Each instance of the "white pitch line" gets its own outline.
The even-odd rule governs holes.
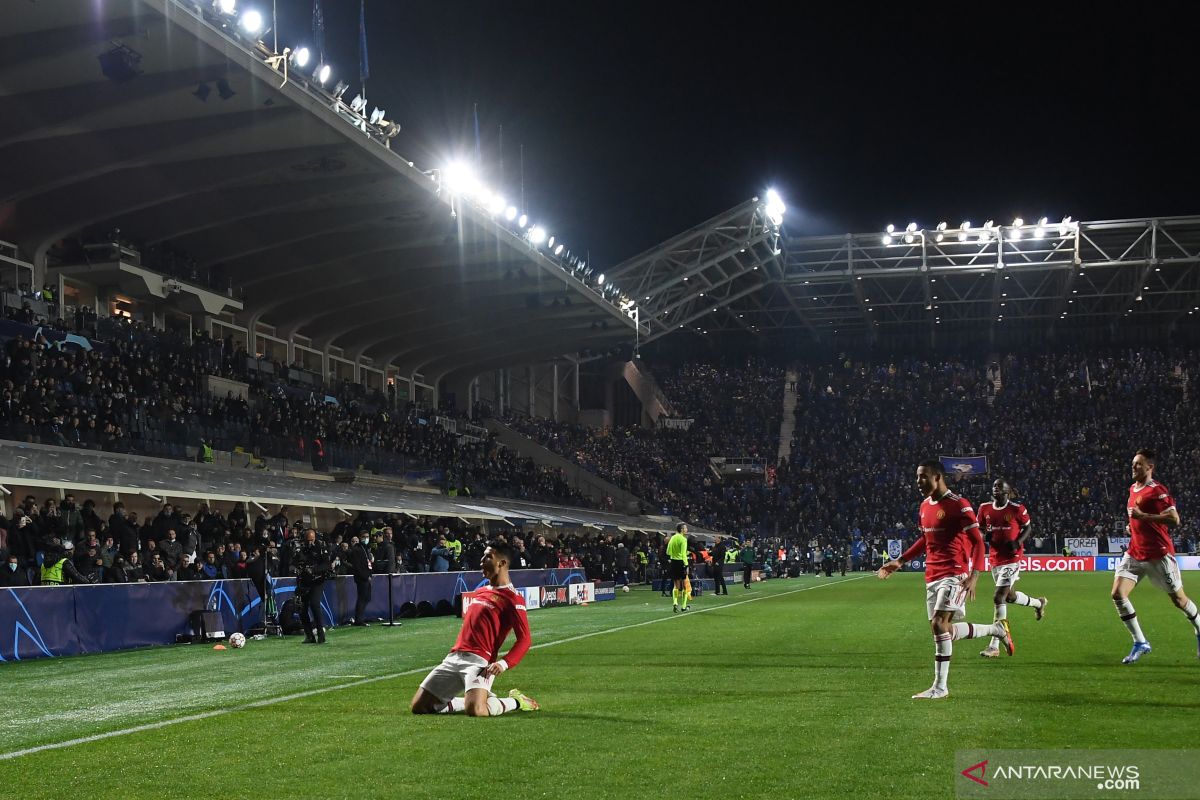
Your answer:
[[[398,672],[366,678],[339,685],[319,688],[260,700],[248,703],[155,722],[32,747],[0,754],[0,761],[10,760],[24,756],[167,727],[183,723],[203,720],[238,712],[266,707],[290,701],[429,671],[437,665],[431,665]],[[782,597],[793,594],[861,579],[869,574],[860,576],[746,599],[730,603],[699,609],[693,612],[663,617],[583,634],[534,645],[530,649],[546,648],[598,636],[692,616],[710,611],[721,610],[754,602]]]

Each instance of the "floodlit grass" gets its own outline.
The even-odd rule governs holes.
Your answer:
[[[1010,607],[1017,657],[981,660],[982,640],[956,643],[948,699],[928,704],[908,699],[931,684],[933,647],[926,620],[921,575],[901,574],[884,583],[869,577],[801,578],[733,588],[728,598],[699,597],[688,615],[671,615],[670,600],[642,588],[605,604],[531,612],[536,648],[496,685],[499,693],[518,686],[542,702],[543,711],[491,719],[410,716],[406,707],[421,678],[452,644],[459,622],[451,617],[410,621],[401,628],[338,629],[324,647],[303,646],[297,638],[251,643],[241,652],[188,646],[0,665],[6,708],[0,719],[0,754],[212,711],[214,716],[0,760],[0,783],[7,797],[237,797],[558,798],[570,793],[595,798],[950,797],[955,749],[998,747],[1190,747],[1200,731],[1200,671],[1192,629],[1162,594],[1147,584],[1132,597],[1155,652],[1133,667],[1118,664],[1130,642],[1108,599],[1108,574],[1027,574],[1020,588],[1052,598],[1047,619],[1037,624],[1028,608]],[[990,579],[985,575],[968,620],[990,622]],[[223,713],[259,701],[348,684],[352,686]]]

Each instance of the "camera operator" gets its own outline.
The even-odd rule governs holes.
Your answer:
[[[314,528],[305,529],[303,538],[297,541],[291,561],[292,568],[297,576],[297,592],[302,623],[306,632],[304,643],[326,643],[325,631],[320,619],[320,606],[325,582],[333,577],[336,560],[328,545],[319,536]]]

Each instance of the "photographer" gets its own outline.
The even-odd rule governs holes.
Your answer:
[[[333,577],[336,559],[327,544],[319,538],[315,529],[310,528],[305,530],[303,539],[296,542],[291,564],[297,578],[297,595],[300,605],[301,620],[306,632],[304,643],[326,643],[325,629],[320,620],[320,606],[325,582]]]

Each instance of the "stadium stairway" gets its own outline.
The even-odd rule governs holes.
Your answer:
[[[638,515],[640,507],[654,513],[655,506],[610,482],[588,471],[572,461],[561,456],[498,420],[488,419],[483,424],[494,433],[501,444],[516,451],[518,455],[530,458],[537,464],[563,470],[567,482],[583,494],[598,501],[606,494],[613,498],[615,511]]]
[[[792,391],[792,386],[798,379],[798,374],[793,368],[786,371],[783,399],[783,414],[780,431],[777,464],[790,459],[792,437],[795,425],[795,417],[794,412],[797,402],[797,392]]]

